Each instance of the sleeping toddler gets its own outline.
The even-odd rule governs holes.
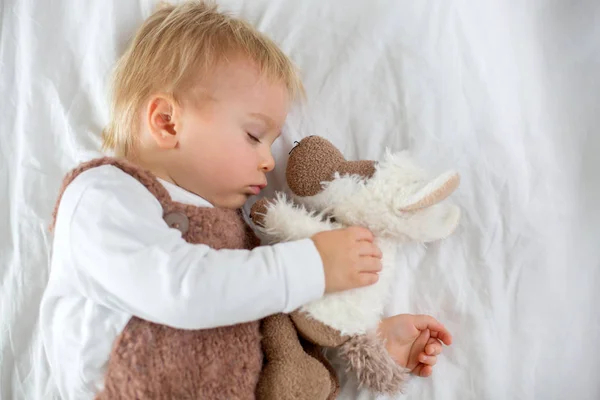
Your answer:
[[[185,398],[220,398],[227,389],[229,399],[252,399],[261,366],[259,321],[267,316],[294,310],[324,294],[370,285],[377,281],[381,254],[368,230],[357,227],[320,233],[309,239],[261,247],[238,212],[250,197],[258,195],[267,184],[266,174],[274,168],[271,146],[281,133],[290,106],[302,96],[302,84],[289,58],[268,38],[243,21],[221,13],[212,5],[194,1],[161,6],[144,22],[116,66],[113,78],[111,120],[103,135],[104,146],[116,156],[87,161],[67,175],[56,207],[50,279],[42,301],[40,314],[43,339],[54,382],[62,399],[121,398]],[[418,376],[429,376],[444,343],[451,344],[451,334],[431,316],[399,315],[384,319],[378,330],[395,360]],[[127,396],[118,383],[131,376],[137,377]],[[171,349],[170,340],[175,338],[186,346]]]

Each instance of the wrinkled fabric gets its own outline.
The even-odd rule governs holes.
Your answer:
[[[591,0],[568,2],[534,0],[495,2],[381,0],[377,1],[317,1],[221,0],[226,9],[243,16],[275,39],[300,67],[308,95],[306,106],[294,109],[274,150],[277,166],[265,196],[284,187],[284,164],[294,141],[313,133],[329,138],[350,159],[379,159],[386,148],[410,150],[427,169],[457,168],[463,179],[454,200],[464,211],[460,229],[449,239],[422,249],[404,249],[400,276],[387,312],[427,312],[445,323],[455,337],[454,344],[443,353],[431,379],[414,379],[406,399],[600,399],[600,385],[596,376],[600,366],[599,292],[600,272],[600,195],[599,89],[600,31],[598,3]],[[0,92],[3,96],[0,124],[0,395],[1,399],[53,398],[35,394],[49,389],[48,370],[39,347],[36,326],[39,303],[48,275],[50,237],[47,228],[63,174],[98,150],[101,130],[108,119],[107,80],[110,69],[141,20],[150,13],[155,1],[52,2],[5,0],[1,5],[0,66]],[[372,399],[343,380],[341,399]]]

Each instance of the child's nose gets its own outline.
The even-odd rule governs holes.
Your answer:
[[[266,172],[270,172],[274,169],[275,163],[274,159],[270,152],[269,151],[265,158],[264,157],[260,165],[260,169]]]

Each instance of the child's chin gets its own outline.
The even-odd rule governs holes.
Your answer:
[[[241,195],[233,195],[225,199],[223,199],[217,204],[215,204],[215,207],[229,209],[238,209],[244,206],[244,205],[251,196],[249,195],[239,194]]]

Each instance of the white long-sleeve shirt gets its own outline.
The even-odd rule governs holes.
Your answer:
[[[113,343],[132,316],[182,329],[204,329],[257,320],[277,312],[290,312],[304,304],[320,297],[324,291],[324,278],[322,261],[312,241],[305,240],[260,247],[253,250],[215,250],[203,245],[186,243],[178,230],[169,228],[162,218],[163,213],[159,201],[137,180],[114,166],[107,165],[85,171],[68,186],[61,201],[55,228],[49,283],[43,297],[40,312],[40,322],[44,344],[54,381],[63,399],[91,399],[103,386],[103,377]],[[161,181],[174,201],[200,206],[212,206],[205,200],[170,183]]]

